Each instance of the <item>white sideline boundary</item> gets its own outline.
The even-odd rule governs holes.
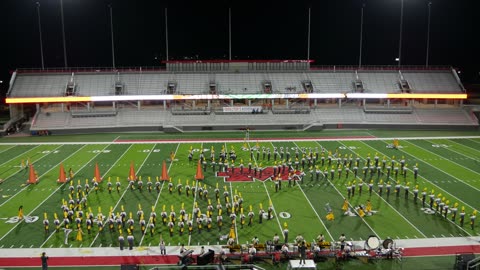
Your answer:
[[[395,140],[393,139],[402,140],[424,140],[447,139],[480,139],[480,136],[437,136],[415,137],[385,137],[363,136],[332,136],[315,138],[311,137],[304,138],[300,137],[287,137],[280,138],[257,138],[251,139],[247,142],[279,142],[304,141],[368,141]],[[158,144],[183,143],[196,143],[200,142],[205,143],[216,143],[223,142],[227,143],[244,142],[244,138],[231,139],[226,138],[224,139],[184,139],[183,140],[169,139],[164,140],[158,139],[146,139],[144,140],[140,139],[115,141],[93,142],[22,142],[0,143],[0,145],[74,145],[78,144],[82,145],[97,144]]]

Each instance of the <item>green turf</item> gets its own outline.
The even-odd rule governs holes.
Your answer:
[[[177,215],[182,207],[191,215],[195,204],[205,215],[208,199],[185,195],[185,189],[178,195],[177,184],[207,187],[211,204],[216,205],[214,190],[218,184],[220,191],[220,200],[225,206],[224,189],[229,192],[229,201],[233,202],[233,195],[242,195],[245,215],[251,206],[255,212],[254,225],[241,228],[238,217],[236,223],[236,241],[241,244],[249,243],[254,236],[259,237],[262,242],[271,239],[275,233],[281,234],[286,222],[290,231],[290,242],[298,234],[302,234],[309,242],[322,232],[330,241],[336,239],[344,232],[350,240],[364,240],[374,233],[381,238],[420,238],[479,235],[478,225],[472,230],[469,224],[469,215],[480,206],[477,198],[480,190],[480,139],[403,139],[399,150],[387,148],[391,140],[357,141],[291,141],[285,142],[251,141],[247,147],[287,147],[324,148],[342,157],[359,157],[362,168],[367,156],[397,160],[404,158],[409,169],[406,177],[391,178],[373,176],[372,180],[376,186],[380,179],[385,182],[409,184],[411,191],[415,185],[447,200],[452,204],[458,201],[460,209],[463,205],[467,214],[464,227],[460,227],[457,220],[453,223],[439,215],[423,213],[420,202],[414,203],[412,193],[405,199],[403,188],[399,197],[392,191],[388,198],[385,193],[380,197],[377,187],[370,196],[365,184],[361,196],[358,192],[348,201],[353,208],[370,200],[377,214],[362,219],[356,216],[344,216],[341,207],[347,192],[347,183],[370,182],[369,174],[365,180],[360,168],[356,179],[351,172],[347,179],[345,168],[339,178],[335,161],[330,165],[319,166],[323,170],[335,165],[335,179],[317,181],[310,176],[310,168],[305,168],[304,182],[291,188],[284,183],[281,191],[275,192],[273,181],[237,182],[224,182],[223,178],[216,177],[209,166],[205,174],[205,180],[198,182],[194,181],[199,150],[195,152],[194,161],[189,163],[187,156],[190,148],[205,149],[205,156],[209,157],[213,146],[217,155],[222,147],[237,150],[237,167],[241,159],[246,165],[250,158],[250,152],[241,150],[245,142],[225,143],[203,143],[199,142],[164,144],[145,143],[137,144],[90,144],[0,145],[0,178],[4,180],[0,187],[0,218],[6,219],[16,216],[19,205],[23,205],[25,215],[38,216],[39,220],[33,223],[0,223],[0,246],[4,248],[11,247],[64,247],[64,232],[54,233],[53,214],[57,213],[62,222],[61,202],[69,199],[68,184],[56,184],[61,162],[67,171],[71,168],[76,174],[73,183],[75,190],[79,180],[82,185],[93,176],[94,167],[97,162],[104,180],[97,191],[92,189],[87,195],[88,205],[96,217],[100,209],[105,217],[111,209],[115,215],[123,207],[127,213],[131,212],[135,220],[134,233],[136,245],[157,246],[161,237],[170,245],[225,244],[223,237],[229,233],[230,219],[223,208],[223,225],[220,229],[216,223],[217,210],[214,210],[212,229],[209,233],[204,226],[199,234],[195,223],[192,235],[180,234],[176,225],[173,235],[169,235],[168,228],[162,224],[160,214],[164,207],[168,214],[173,208]],[[83,224],[83,241],[74,241],[76,231],[70,235],[69,246],[78,247],[117,246],[118,230],[109,233],[107,225],[102,233],[95,225],[89,235]],[[157,214],[157,223],[154,236],[141,234],[136,213],[140,204],[147,222],[153,205]],[[161,173],[163,160],[167,165],[174,189],[170,195],[167,182],[162,184],[161,193],[147,191],[148,177],[154,182]],[[128,170],[132,161],[138,177],[144,181],[143,191],[127,189]],[[30,158],[40,178],[38,185],[24,186],[29,173],[20,166]],[[266,210],[271,201],[275,210],[273,219],[258,223],[258,214],[260,203]],[[112,140],[119,136],[123,139],[140,139],[139,134],[103,134],[95,141]],[[44,233],[42,222],[44,211],[48,214],[51,229],[49,234]],[[273,157],[269,162],[260,156],[258,161],[255,155],[252,163],[264,166],[274,165]],[[334,209],[335,220],[327,222],[325,207],[327,203]],[[416,163],[420,169],[418,179],[413,178],[412,168]],[[107,189],[108,178],[114,183],[113,193],[109,193]],[[225,137],[227,133],[210,133],[210,138]],[[118,178],[122,185],[119,193],[115,192],[115,183]],[[73,136],[69,141],[78,141],[89,136]],[[290,214],[289,218],[280,217],[279,212],[286,212]],[[169,155],[175,152],[175,160],[171,163]],[[143,139],[150,139],[149,135],[144,134]],[[339,136],[336,132],[326,136]],[[361,136],[361,132],[349,134]]]

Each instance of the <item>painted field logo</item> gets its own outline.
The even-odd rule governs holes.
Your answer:
[[[37,221],[38,221],[39,217],[37,216],[25,216],[24,219],[26,223],[33,223]],[[6,220],[5,223],[18,223],[20,220],[17,215]]]
[[[279,217],[286,219],[291,218],[291,214],[287,212],[280,212],[279,215]]]

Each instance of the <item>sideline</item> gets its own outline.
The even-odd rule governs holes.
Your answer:
[[[328,137],[307,137],[299,138],[295,137],[273,138],[258,138],[249,140],[249,142],[253,141],[266,142],[280,142],[303,141],[371,141],[392,140],[396,139],[401,140],[423,140],[446,139],[480,139],[480,136],[442,136],[434,137],[436,136],[418,137],[386,137],[364,136],[332,136]],[[219,139],[171,139],[159,140],[155,139],[135,140],[121,140],[98,142],[30,142],[0,143],[0,145],[49,145],[62,144],[60,145],[69,144],[139,144],[154,143],[158,144],[179,143],[192,143],[196,142],[211,143],[225,142],[226,143],[243,142],[245,138],[239,138],[235,139],[229,138]]]

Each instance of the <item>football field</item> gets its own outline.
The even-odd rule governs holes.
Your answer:
[[[133,231],[136,246],[158,246],[161,237],[169,245],[225,245],[233,227],[235,242],[239,244],[249,243],[255,235],[262,242],[272,239],[275,233],[281,236],[286,227],[289,231],[289,243],[300,233],[309,243],[322,233],[328,241],[336,241],[343,232],[351,240],[365,240],[372,235],[385,239],[437,238],[480,235],[478,224],[471,225],[471,220],[480,206],[480,137],[428,137],[400,138],[398,149],[392,148],[393,139],[362,135],[353,137],[250,139],[203,139],[179,141],[132,139],[120,136],[111,141],[45,143],[0,143],[0,248],[99,247],[118,246],[119,229],[116,222],[110,231],[108,218],[113,215],[115,220],[123,211],[134,220]],[[228,160],[229,166],[223,176],[217,176],[219,156],[223,149],[228,155],[235,151],[236,161]],[[284,165],[295,170],[290,175],[292,181],[282,180],[281,189],[274,179]],[[67,229],[73,229],[65,242],[66,221],[61,207],[64,203],[74,212]],[[204,179],[196,182],[198,160],[202,152],[205,157]],[[66,173],[73,172],[73,181],[57,184],[62,164]],[[38,175],[38,184],[25,185],[29,175],[29,161]],[[102,179],[97,188],[91,183],[97,163]],[[360,205],[364,210],[369,199],[372,209],[372,213],[359,218]],[[83,213],[80,224],[82,239],[78,240],[77,214],[81,209]],[[162,175],[163,161],[171,181],[157,181]],[[145,224],[145,235],[141,231],[140,218],[137,214],[141,207]],[[137,179],[130,188],[128,179],[132,166]],[[179,224],[182,208],[185,212],[185,226],[182,234]],[[92,227],[88,230],[86,221],[90,212],[94,216]],[[172,211],[176,216],[171,233],[168,224]],[[208,228],[209,203],[212,207],[211,228]],[[192,220],[193,231],[189,234],[187,220]],[[23,209],[23,219],[17,219],[20,205]],[[333,212],[334,220],[327,219],[329,207]],[[44,229],[45,215],[49,223],[49,232]],[[152,211],[156,214],[155,226],[150,218]],[[463,227],[460,223],[462,209],[465,214]],[[236,210],[237,214],[233,222],[229,213]],[[223,219],[221,227],[216,220],[220,213]],[[56,231],[55,216],[57,214],[60,230]],[[437,201],[429,208],[431,194]],[[163,211],[168,215],[165,225],[161,215]],[[426,205],[422,205],[422,194],[426,192]],[[437,208],[437,204],[449,205],[449,209]],[[254,214],[250,226],[248,214],[251,210]],[[342,208],[345,199],[349,200],[347,210]],[[259,215],[261,209],[265,210],[261,224]],[[212,151],[216,162],[213,168],[211,161]],[[418,188],[418,199],[414,201],[414,192]],[[122,234],[127,235],[127,226],[122,227]],[[454,221],[452,208],[458,208]],[[241,210],[246,217],[242,227]],[[99,220],[103,221],[104,228],[100,231]],[[418,168],[418,176],[414,176],[414,167]],[[277,174],[269,173],[277,166]],[[392,185],[389,194],[386,185]],[[109,180],[112,184],[112,191],[108,187]],[[271,219],[267,218],[270,206]],[[149,192],[149,180],[153,188]],[[187,197],[187,185],[191,188]],[[218,204],[223,208],[219,214]],[[287,154],[292,164],[288,165]],[[356,176],[353,167],[358,167]],[[142,180],[142,189],[137,183]],[[83,197],[87,200],[78,204]],[[240,206],[233,210],[240,200]]]

